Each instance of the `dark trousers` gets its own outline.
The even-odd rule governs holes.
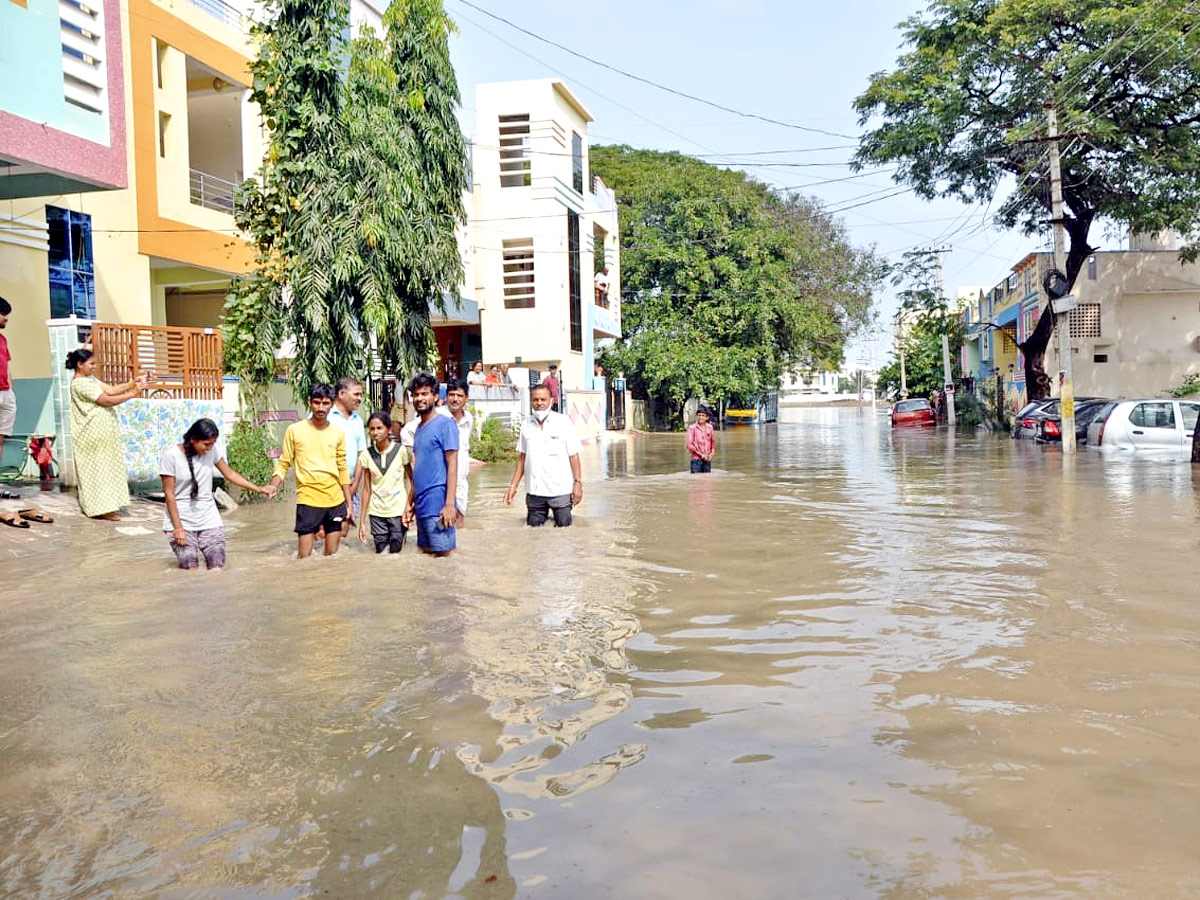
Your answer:
[[[403,548],[407,530],[403,525],[401,517],[386,517],[370,516],[371,533],[376,553],[382,553],[385,549],[392,553],[399,553]]]
[[[546,522],[550,511],[553,511],[554,522],[556,527],[569,527],[572,523],[571,494],[551,497],[537,496],[526,494],[527,516],[527,525],[537,528]]]
[[[711,461],[699,459],[691,459],[690,468],[691,473],[707,473],[711,472]]]

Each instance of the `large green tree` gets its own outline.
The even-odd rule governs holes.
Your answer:
[[[299,234],[311,200],[333,176],[342,90],[340,80],[343,28],[348,16],[347,0],[267,0],[251,33],[260,51],[250,67],[254,80],[250,98],[258,105],[267,134],[266,153],[261,173],[242,184],[236,207],[236,221],[255,247],[256,261],[254,275],[235,280],[224,309],[225,367],[241,378],[243,402],[256,410],[265,402],[265,391],[275,371],[275,356],[288,332],[289,287],[294,283],[295,263],[305,249]]]
[[[429,307],[443,307],[443,295],[456,289],[463,275],[455,229],[466,219],[461,199],[466,186],[466,145],[454,113],[460,96],[447,45],[453,27],[439,0],[394,0],[385,13],[382,38],[367,30],[347,43],[348,11],[344,4],[310,0],[276,0],[272,16],[260,27],[260,54],[255,63],[255,95],[270,129],[268,152],[261,176],[247,183],[239,198],[239,223],[253,236],[259,257],[255,276],[238,281],[226,307],[227,360],[237,373],[260,378],[273,366],[275,352],[286,338],[293,346],[292,386],[302,398],[311,384],[378,368],[403,375],[429,364],[434,351]]]
[[[852,248],[843,229],[810,201],[793,195],[781,199],[743,173],[721,169],[682,154],[633,149],[626,146],[593,146],[590,151],[591,166],[616,193],[621,233],[622,339],[604,352],[607,368],[626,373],[636,394],[653,400],[669,419],[677,417],[687,397],[703,397],[714,402],[753,395],[778,386],[783,373],[790,369],[814,371],[838,367],[846,339],[869,320],[873,290],[882,270],[873,254]]]
[[[960,363],[965,327],[961,316],[953,311],[950,301],[943,295],[935,253],[917,250],[904,254],[901,262],[892,268],[892,283],[901,289],[901,316],[905,324],[896,354],[878,373],[878,387],[885,392],[899,392],[903,385],[911,395],[930,397],[934,390],[942,390],[946,382],[942,338],[946,336],[951,363],[951,381],[956,382],[961,376]],[[902,350],[904,357],[904,370],[902,374],[899,356]]]
[[[901,23],[906,48],[893,71],[877,73],[855,104],[866,130],[855,158],[858,165],[897,164],[896,181],[910,185],[922,198],[954,197],[969,203],[987,203],[1015,183],[996,213],[999,225],[1041,232],[1050,218],[1046,107],[1053,104],[1059,120],[1065,207],[1063,221],[1069,241],[1065,272],[1072,285],[1092,248],[1088,235],[1099,218],[1141,231],[1194,233],[1200,222],[1200,38],[1196,5],[1190,0],[933,0],[926,11]],[[1048,305],[1031,336],[1022,345],[1030,398],[1050,395],[1043,361],[1056,321]]]

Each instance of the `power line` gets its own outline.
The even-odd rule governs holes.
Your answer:
[[[561,50],[571,55],[640,83],[648,85],[668,93],[735,115],[801,131],[852,140],[857,140],[857,136],[834,132],[813,127],[800,125],[737,109],[682,91],[664,85],[589,56],[523,27],[510,20],[489,11],[467,0],[456,1],[541,42]]]

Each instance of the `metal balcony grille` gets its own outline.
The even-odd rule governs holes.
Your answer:
[[[191,203],[207,208],[232,214],[234,210],[235,194],[238,184],[195,169],[190,169],[190,199]]]

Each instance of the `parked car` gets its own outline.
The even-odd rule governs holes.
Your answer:
[[[1193,433],[1200,415],[1200,402],[1157,398],[1114,401],[1106,404],[1088,426],[1088,445],[1104,450],[1169,451],[1178,452],[1191,445]]]
[[[924,398],[911,398],[898,401],[892,408],[890,417],[892,427],[925,426],[932,426],[937,425],[933,410],[928,400]]]
[[[1061,412],[1061,402],[1059,398],[1031,402],[1014,416],[1012,427],[1012,435],[1013,439],[1036,438],[1038,433],[1038,424],[1041,419],[1051,416],[1059,416]],[[1105,398],[1085,397],[1075,397],[1077,404],[1087,401]]]
[[[1037,437],[1037,424],[1041,417],[1039,414],[1042,408],[1053,402],[1052,400],[1039,400],[1028,403],[1014,415],[1011,431],[1012,438],[1016,439]]]
[[[1075,411],[1075,420],[1076,440],[1079,445],[1087,442],[1087,430],[1092,420],[1113,401],[1097,399],[1081,401],[1076,404]],[[1040,443],[1061,443],[1062,439],[1061,426],[1061,415],[1057,414],[1038,419],[1036,440]]]

